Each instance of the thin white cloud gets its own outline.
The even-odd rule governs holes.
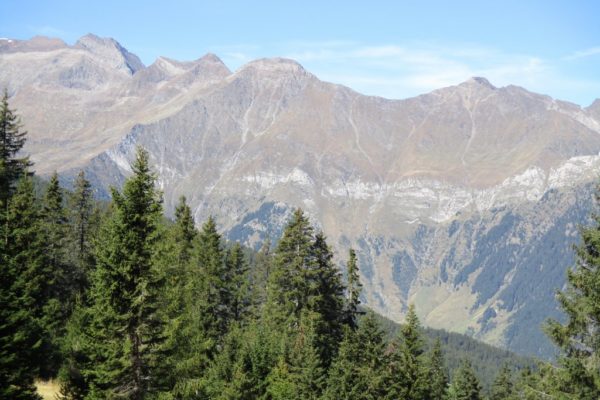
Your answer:
[[[582,50],[577,51],[563,58],[566,60],[574,60],[593,56],[598,55],[600,55],[600,46],[596,46],[598,47],[594,47]]]
[[[224,55],[224,61],[236,68],[253,59],[272,56],[281,56],[299,61],[308,70],[323,80],[344,85],[362,93],[390,98],[406,98],[429,92],[433,90],[461,83],[474,76],[486,77],[493,85],[500,87],[513,84],[524,87],[532,91],[549,94],[557,98],[586,103],[591,96],[597,97],[592,91],[600,85],[600,81],[574,74],[565,58],[549,59],[530,54],[508,53],[495,48],[472,44],[447,45],[436,43],[415,43],[366,45],[357,42],[328,40],[328,41],[277,43],[260,46],[245,45],[223,48],[215,53]],[[587,57],[600,53],[600,46],[573,53],[571,57]]]

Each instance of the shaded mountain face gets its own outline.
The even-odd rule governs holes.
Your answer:
[[[481,77],[403,101],[364,96],[345,87],[323,82],[291,59],[258,59],[233,72],[211,53],[195,61],[181,62],[162,57],[147,67],[115,41],[88,35],[71,47],[55,39],[35,38],[29,41],[0,41],[0,85],[6,86],[29,132],[27,147],[39,173],[46,174],[56,169],[68,178],[83,167],[100,191],[123,182],[138,145],[150,151],[168,211],[182,194],[189,198],[198,223],[215,214],[228,237],[256,247],[267,237],[277,237],[292,209],[301,206],[327,235],[341,263],[350,245],[359,251],[366,304],[394,320],[401,320],[408,303],[414,302],[424,323],[431,326],[470,334],[485,341],[530,354],[551,356],[553,350],[538,326],[546,317],[558,315],[553,291],[564,284],[566,268],[574,263],[570,245],[577,241],[577,224],[586,222],[593,203],[593,183],[600,169],[600,102],[584,108],[512,86],[497,88]]]

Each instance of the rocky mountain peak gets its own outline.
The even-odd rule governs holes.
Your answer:
[[[130,74],[133,74],[139,70],[143,69],[144,65],[136,55],[131,53],[118,42],[111,38],[102,38],[90,33],[80,38],[76,43],[74,47],[84,49],[105,61],[109,62],[114,68],[128,70]]]
[[[283,74],[305,75],[307,74],[306,70],[302,66],[302,65],[295,61],[290,59],[282,58],[276,57],[278,58],[265,58],[252,61],[246,64],[239,69],[237,73],[243,72],[249,70],[254,70],[269,74],[278,74],[285,73]]]
[[[481,90],[485,91],[496,90],[497,88],[489,82],[486,78],[482,77],[472,77],[464,82],[458,85],[458,87],[471,89],[472,90]]]
[[[5,38],[0,38],[0,52],[21,52],[44,51],[50,51],[67,47],[66,43],[60,39],[41,36],[36,36],[28,40],[20,40]]]
[[[589,111],[596,119],[600,120],[600,98],[598,99],[596,99],[588,108],[587,106],[587,111]]]

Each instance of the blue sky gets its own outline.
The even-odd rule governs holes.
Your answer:
[[[26,39],[36,35],[59,37],[71,44],[88,32],[114,38],[149,65],[159,55],[182,60],[193,60],[208,52],[216,53],[232,70],[255,58],[279,56],[294,58],[321,79],[347,85],[362,93],[394,98],[405,98],[461,82],[472,76],[485,76],[496,86],[513,84],[585,106],[600,96],[600,1],[514,1],[508,0],[480,1],[324,1],[169,1],[49,1],[3,0],[0,14],[0,37]]]

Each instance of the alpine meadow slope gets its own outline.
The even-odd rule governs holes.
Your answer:
[[[550,357],[555,353],[539,326],[549,316],[560,317],[554,297],[554,289],[564,287],[566,267],[573,264],[572,246],[578,239],[577,225],[587,221],[600,168],[600,100],[585,108],[512,86],[497,88],[482,77],[413,98],[396,100],[361,95],[348,88],[319,80],[295,61],[277,58],[252,61],[233,72],[211,53],[195,61],[182,62],[160,57],[148,67],[114,40],[85,35],[73,46],[56,39],[37,37],[28,41],[0,40],[0,86],[6,87],[16,108],[26,124],[29,139],[26,148],[41,175],[58,171],[67,183],[83,168],[101,193],[125,180],[137,146],[146,148],[158,174],[166,209],[171,213],[180,195],[186,195],[198,222],[213,214],[228,237],[258,248],[265,239],[277,237],[293,209],[300,206],[325,233],[340,256],[356,247],[361,269],[366,304],[391,319],[401,320],[412,301],[425,325],[468,334],[492,344],[525,354]]]

